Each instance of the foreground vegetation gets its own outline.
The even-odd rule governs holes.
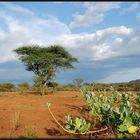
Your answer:
[[[91,88],[91,90],[87,89],[84,85],[80,90],[86,104],[86,111],[88,111],[92,118],[92,120],[88,122],[84,117],[84,116],[72,118],[69,114],[65,116],[65,119],[66,123],[65,128],[59,123],[51,111],[50,107],[51,103],[47,103],[47,106],[52,116],[58,125],[65,131],[71,134],[82,134],[80,135],[88,134],[92,134],[98,132],[105,131],[109,131],[113,132],[115,138],[138,138],[140,133],[140,104],[140,91],[139,93],[138,91],[133,100],[135,100],[135,103],[131,101],[131,92],[121,92],[115,91],[113,87],[110,88],[110,93],[109,93],[105,91],[101,91],[95,92],[94,89],[94,83]],[[94,130],[94,126],[98,125],[97,124],[101,126],[102,127],[98,130]]]

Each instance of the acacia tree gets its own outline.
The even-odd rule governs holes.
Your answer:
[[[78,87],[80,87],[84,80],[80,78],[77,78],[73,80],[73,83]]]
[[[75,67],[71,64],[74,62],[78,62],[78,59],[74,57],[66,50],[61,46],[57,45],[50,46],[48,47],[36,45],[31,45],[29,46],[25,46],[15,49],[14,52],[16,52],[18,54],[19,58],[24,64],[26,68],[26,70],[31,71],[33,71],[36,76],[36,79],[39,79],[42,83],[42,95],[46,94],[45,93],[45,86],[46,82],[53,79],[57,71],[62,70],[70,69]]]

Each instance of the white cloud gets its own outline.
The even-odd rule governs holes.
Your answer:
[[[34,43],[45,44],[47,44],[51,42],[56,38],[61,35],[66,34],[70,34],[71,32],[67,26],[63,23],[59,21],[56,17],[50,16],[46,19],[41,18],[37,16],[31,11],[25,8],[15,5],[7,3],[8,4],[4,4],[5,6],[6,7],[2,10],[0,10],[0,45],[1,43],[0,50],[0,62],[4,62],[16,59],[15,54],[11,51],[14,49],[23,45]],[[25,9],[25,13],[24,11]]]
[[[128,68],[130,69],[121,70],[112,74],[111,74],[105,78],[104,79],[100,79],[98,82],[108,83],[112,83],[113,81],[113,83],[120,82],[128,82],[132,80],[133,79],[140,79],[140,74],[139,70],[140,72],[140,68]]]
[[[84,5],[87,9],[88,7],[88,12],[101,12],[99,11],[105,12],[113,9],[117,9],[120,8],[120,3],[122,2],[85,2]]]
[[[32,15],[34,15],[34,13],[26,8],[13,4],[9,2],[7,5],[7,2],[6,2],[1,3],[8,9],[15,12],[19,12],[25,14],[27,14],[31,16]]]
[[[61,2],[55,1],[57,2],[53,2],[51,3],[58,4],[62,4],[66,2]]]
[[[70,30],[67,25],[61,22],[57,18],[53,16],[49,16],[45,18],[38,17],[35,13],[26,8],[7,3],[8,4],[4,4],[5,7],[0,8],[0,63],[10,61],[17,59],[15,55],[12,50],[23,45],[35,43],[46,45],[57,44],[64,46],[68,50],[75,56],[82,60],[88,61],[93,60],[99,60],[110,59],[114,57],[128,56],[135,55],[140,55],[140,29],[135,30],[131,28],[124,26],[113,27],[107,28],[91,33],[86,33],[72,34]],[[93,24],[97,24],[97,23],[102,21],[104,17],[104,13],[112,9],[120,9],[119,3],[109,3],[105,2],[104,4],[97,3],[92,5],[89,3],[85,3],[84,5],[87,9],[84,15],[79,15],[75,18],[82,18],[77,20],[80,26],[85,26]],[[139,75],[139,68],[137,69],[124,70],[113,74],[105,78],[99,81],[111,82],[119,81],[126,80],[137,79]],[[24,75],[28,76],[25,71],[17,70],[13,70],[12,74],[10,79],[13,79],[14,74],[18,74],[20,78],[25,78]],[[0,69],[1,73],[1,77],[8,74],[9,69],[3,69],[5,70]],[[100,67],[95,64],[94,65],[90,63],[91,67],[98,68]],[[140,19],[139,13],[136,17]],[[105,67],[101,63],[101,68]],[[85,19],[89,22],[84,22]],[[78,24],[73,25],[77,27]],[[99,20],[95,21],[95,19],[96,18]],[[88,17],[85,16],[87,13]],[[22,75],[19,74],[22,73]]]
[[[123,8],[121,14],[126,14],[124,13],[131,12],[137,10],[139,6],[139,2],[133,2],[129,7],[125,8]]]
[[[6,11],[0,11],[0,26],[3,22],[4,27],[0,29],[0,62],[4,62],[9,61],[16,59],[15,55],[12,50],[23,45],[35,43],[46,45],[58,44],[63,46],[70,51],[73,55],[77,57],[81,60],[100,60],[112,58],[114,57],[125,56],[140,54],[140,46],[139,48],[140,40],[140,30],[136,30],[123,26],[106,28],[101,30],[97,30],[96,32],[90,33],[72,34],[68,27],[63,23],[59,21],[56,17],[50,16],[46,19],[41,18],[35,15],[35,13],[30,15],[26,16],[27,13],[21,13],[24,14],[24,18],[19,17],[18,14],[20,15],[20,10],[16,17],[9,9],[8,15]],[[102,6],[103,11],[106,11],[112,7],[110,6]],[[97,11],[98,7],[96,10]]]
[[[70,24],[69,23],[70,28],[83,27],[97,24],[103,21],[105,16],[105,12],[115,9],[119,9],[120,7],[120,2],[85,2],[84,5],[85,9],[86,7],[85,13],[81,14],[75,14],[73,15],[74,19]]]
[[[140,48],[138,44],[140,43],[139,31],[135,32],[132,28],[128,28],[124,26],[119,26],[121,27],[112,27],[101,30],[99,30],[94,33],[74,34],[66,35],[62,36],[55,41],[54,42],[55,44],[59,44],[67,47],[67,49],[73,53],[73,54],[81,59],[96,60],[100,60],[108,58],[131,55],[139,53]]]

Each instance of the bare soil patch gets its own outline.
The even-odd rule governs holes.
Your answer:
[[[47,94],[49,95],[42,96],[35,94],[26,94],[10,93],[7,95],[0,97],[0,138],[9,138],[11,134],[11,130],[13,126],[13,120],[15,113],[19,113],[20,114],[19,119],[19,125],[16,130],[16,133],[17,137],[24,137],[26,134],[26,127],[30,126],[34,128],[36,130],[38,138],[53,138],[76,137],[78,136],[71,135],[63,131],[54,121],[48,110],[45,106],[46,102],[50,102],[51,104],[51,109],[53,113],[59,122],[64,125],[65,121],[64,117],[66,114],[70,114],[72,116],[81,116],[82,112],[80,108],[80,106],[84,106],[85,105],[84,100],[81,95],[80,92],[70,91],[59,91],[52,94]]]

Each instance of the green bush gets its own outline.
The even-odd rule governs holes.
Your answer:
[[[92,91],[87,91],[87,90],[84,86],[81,90],[81,93],[86,102],[86,106],[90,114],[98,117],[100,121],[103,126],[111,127],[114,132],[116,131],[120,134],[119,136],[123,138],[128,137],[126,138],[134,137],[134,135],[129,133],[128,130],[131,126],[134,126],[138,128],[139,130],[140,126],[140,112],[134,109],[130,102],[130,94],[127,92],[116,92],[113,88],[113,87],[109,90],[111,90],[111,95],[109,96],[107,96],[105,91],[103,92],[100,91],[96,93]],[[139,99],[138,101],[139,95],[138,93],[136,100],[137,104],[139,104]],[[117,103],[117,107],[113,106]]]
[[[10,92],[15,90],[15,85],[11,83],[4,83],[0,84],[0,91],[5,91]]]
[[[79,91],[79,90],[76,86],[72,85],[60,85],[56,86],[55,90],[56,88],[56,91]]]
[[[31,88],[29,84],[25,82],[25,83],[18,84],[17,91],[22,92],[26,92],[31,90]]]

